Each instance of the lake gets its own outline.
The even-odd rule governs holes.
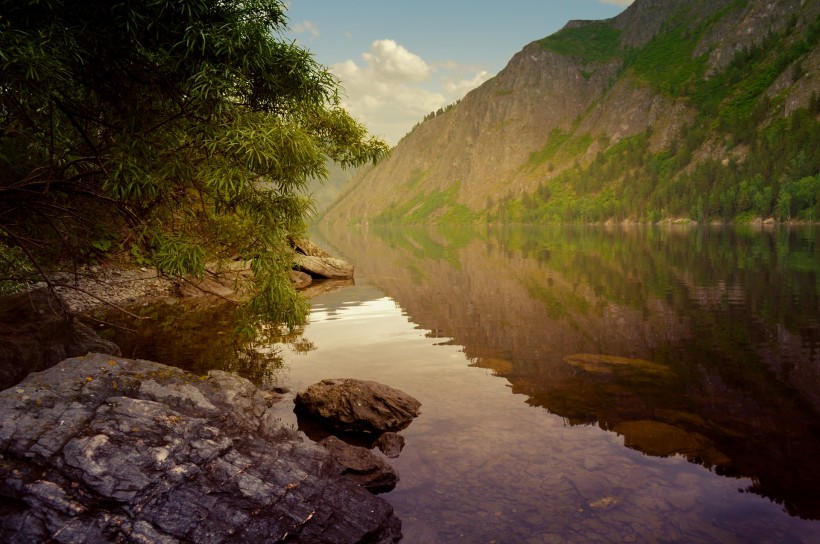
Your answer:
[[[580,227],[387,228],[316,230],[313,240],[356,266],[356,280],[313,297],[310,323],[291,332],[271,331],[270,341],[246,345],[231,338],[231,309],[214,305],[197,311],[184,304],[146,307],[140,311],[156,318],[136,335],[102,331],[122,345],[124,355],[148,358],[200,372],[212,367],[236,371],[255,381],[281,384],[294,392],[324,378],[347,377],[379,381],[405,391],[422,401],[422,414],[403,432],[407,446],[392,463],[402,478],[396,489],[384,495],[403,522],[404,543],[465,542],[501,543],[622,542],[820,542],[820,229],[816,227],[773,228],[735,227]],[[282,420],[296,427],[291,401],[280,403]]]

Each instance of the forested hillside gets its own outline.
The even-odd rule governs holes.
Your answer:
[[[572,21],[556,34],[527,45],[503,71],[450,108],[428,117],[400,142],[387,161],[358,173],[324,217],[331,222],[394,224],[485,222],[625,221],[694,220],[698,221],[813,220],[820,218],[820,3],[797,0],[637,1],[620,16],[604,21]]]

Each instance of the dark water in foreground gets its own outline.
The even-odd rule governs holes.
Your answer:
[[[325,377],[351,377],[381,381],[410,393],[423,403],[422,415],[403,431],[407,444],[399,459],[391,460],[402,478],[397,489],[385,495],[403,521],[405,542],[557,543],[562,542],[820,542],[820,228],[777,230],[695,229],[522,228],[503,230],[383,230],[322,232],[327,248],[356,264],[356,283],[315,297],[310,324],[271,345],[237,345],[230,339],[230,310],[217,307],[198,313],[180,305],[148,309],[158,326],[133,338],[117,337],[125,355],[149,358],[197,371],[214,367],[236,370],[254,380],[275,382],[297,390]],[[282,403],[282,418],[296,425],[290,402]]]

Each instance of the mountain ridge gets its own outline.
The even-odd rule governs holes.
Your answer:
[[[453,107],[420,123],[397,144],[388,160],[357,173],[322,219],[335,223],[457,223],[487,221],[626,220],[639,221],[685,216],[698,220],[732,219],[755,216],[820,216],[820,196],[794,196],[820,189],[817,110],[820,67],[817,38],[820,28],[820,3],[797,0],[750,0],[682,1],[639,0],[615,18],[599,21],[570,21],[559,32],[526,45],[501,72],[467,95]],[[756,199],[756,209],[731,204],[726,193],[738,200],[743,183],[750,202]],[[800,138],[784,151],[768,141],[791,137]],[[701,178],[726,174],[728,181],[706,183]],[[790,167],[802,151],[802,166]],[[782,155],[782,164],[765,156]]]

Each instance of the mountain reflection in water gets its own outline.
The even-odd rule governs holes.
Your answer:
[[[196,371],[215,366],[240,372],[256,381],[273,380],[298,389],[326,377],[374,379],[404,390],[422,400],[422,415],[403,432],[408,444],[394,464],[402,478],[396,490],[385,495],[404,522],[405,543],[462,542],[820,542],[820,321],[820,229],[635,228],[371,229],[315,231],[314,239],[356,266],[356,286],[316,297],[310,324],[266,347],[239,345],[233,363],[222,347],[206,347],[209,341],[225,342],[226,334],[209,329],[223,319],[211,313],[165,342],[153,332],[131,344],[121,335],[125,355],[152,358]],[[151,353],[152,346],[173,343],[180,353]],[[291,403],[282,403],[282,419],[295,424]],[[190,336],[200,353],[195,356],[182,345]]]
[[[573,425],[594,424],[623,436],[627,446],[655,456],[682,455],[723,475],[751,477],[750,491],[780,502],[791,515],[820,520],[820,317],[820,230],[813,228],[768,231],[725,228],[520,228],[483,231],[371,228],[369,233],[340,231],[321,233],[367,277],[398,303],[415,323],[461,345],[472,363],[510,381],[513,392],[527,395],[529,404],[544,407]]]

